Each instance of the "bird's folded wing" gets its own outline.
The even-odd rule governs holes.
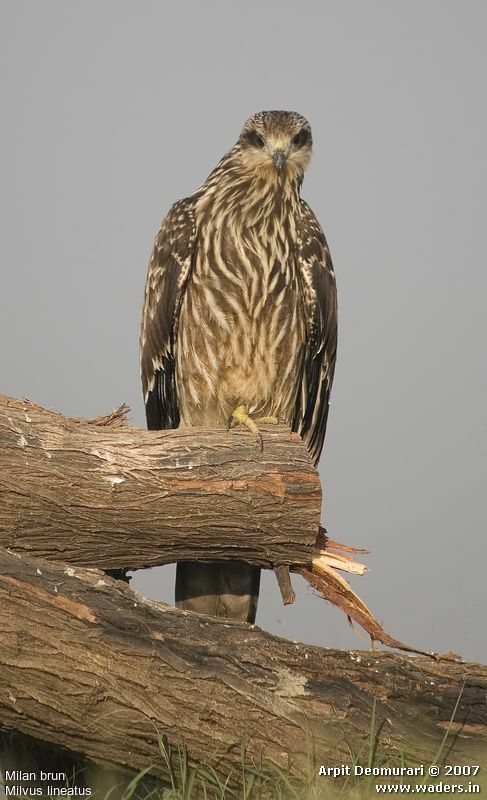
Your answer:
[[[297,260],[306,310],[307,336],[301,371],[298,377],[299,385],[293,422],[293,430],[299,432],[305,441],[314,463],[318,461],[325,436],[330,392],[333,380],[337,341],[337,299],[335,277],[330,254],[324,233],[309,206],[301,200],[302,215],[298,225],[298,239]]]
[[[140,339],[141,374],[148,429],[176,428],[180,422],[175,382],[175,350],[179,315],[184,291],[192,266],[196,235],[195,217],[192,197],[173,204],[166,216],[156,237],[147,275]]]

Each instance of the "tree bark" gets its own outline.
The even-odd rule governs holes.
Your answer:
[[[135,569],[183,560],[211,560],[240,559],[269,569],[281,565],[309,566],[319,531],[321,496],[319,477],[299,436],[280,426],[266,428],[263,433],[263,452],[248,430],[224,430],[182,429],[174,431],[146,431],[122,425],[121,416],[117,414],[89,422],[67,418],[26,402],[0,396],[0,545],[16,551],[101,569]]]
[[[407,651],[418,652],[387,633],[335,568],[363,574],[367,567],[354,561],[354,553],[365,552],[330,541],[320,526],[321,492],[319,477],[299,436],[282,427],[271,426],[264,431],[263,450],[248,431],[207,430],[194,428],[165,431],[146,431],[126,426],[125,407],[93,420],[65,417],[26,401],[0,396],[0,545],[18,552],[103,570],[123,580],[128,571],[178,561],[239,559],[275,571],[285,604],[294,600],[288,567],[302,574],[324,598],[337,606],[367,631],[371,639]]]
[[[238,774],[243,741],[248,759],[278,765],[298,776],[320,764],[351,763],[350,748],[358,754],[369,740],[374,700],[378,747],[409,754],[407,758],[430,764],[450,726],[444,750],[450,763],[485,763],[487,752],[487,668],[476,665],[371,651],[348,652],[321,649],[279,639],[245,623],[219,621],[151,602],[98,571],[74,568],[0,550],[0,724],[99,760],[136,769],[150,766],[155,775],[164,773],[157,737],[165,734],[173,747],[184,742],[194,762],[211,762],[224,778],[233,767]]]

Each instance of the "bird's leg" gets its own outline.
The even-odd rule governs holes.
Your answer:
[[[231,421],[235,421],[235,423],[245,425],[256,437],[261,451],[263,448],[263,443],[261,434],[256,423],[249,415],[245,404],[239,404],[234,410],[231,415]]]
[[[246,426],[255,436],[258,442],[261,452],[263,449],[263,440],[259,429],[258,424],[270,424],[275,425],[285,421],[275,416],[265,416],[256,418],[255,420],[250,417],[247,407],[244,403],[240,403],[232,413],[229,419],[227,430],[233,425],[242,424]]]

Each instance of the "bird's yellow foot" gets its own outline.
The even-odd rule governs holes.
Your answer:
[[[267,424],[276,425],[285,421],[275,416],[265,416],[256,418],[255,420],[250,417],[246,405],[242,403],[238,405],[232,413],[229,420],[228,427],[229,428],[239,424],[245,425],[255,436],[258,442],[260,449],[263,450],[263,440],[258,425],[261,424]]]
[[[259,433],[257,424],[249,415],[245,404],[239,404],[234,410],[231,415],[231,423],[232,421],[236,424],[242,424],[249,428],[256,436]]]
[[[255,436],[258,442],[261,451],[263,448],[263,442],[261,434],[256,423],[249,415],[245,404],[239,404],[231,414],[230,423],[245,425]]]

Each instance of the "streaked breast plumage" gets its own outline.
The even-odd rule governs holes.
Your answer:
[[[292,224],[295,200],[291,195],[283,192],[268,199],[264,195],[258,208],[252,210],[247,188],[243,186],[241,198],[234,191],[231,205],[224,190],[200,198],[196,206],[196,225],[206,232],[196,246],[194,264],[181,307],[177,344],[176,381],[182,425],[219,425],[227,423],[235,407],[241,403],[246,405],[250,415],[274,416],[292,423],[297,387],[296,377],[305,341],[305,314],[299,284],[293,244],[295,235]],[[235,203],[240,209],[239,216],[232,213]]]

